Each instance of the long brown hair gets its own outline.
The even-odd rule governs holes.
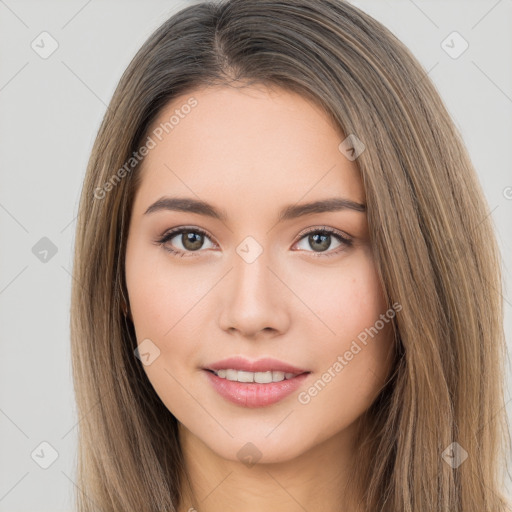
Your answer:
[[[464,144],[431,80],[406,47],[386,28],[364,12],[341,0],[231,0],[193,4],[169,18],[150,36],[126,69],[110,102],[92,150],[82,191],[77,223],[71,311],[71,334],[73,373],[79,417],[77,484],[76,498],[78,511],[175,511],[180,503],[183,465],[176,420],[158,398],[134,352],[137,345],[132,321],[122,313],[122,302],[127,296],[124,267],[127,232],[141,159],[138,149],[145,143],[151,123],[169,100],[203,86],[251,82],[279,86],[317,101],[345,135],[354,134],[366,145],[357,160],[366,193],[368,222],[377,271],[389,303],[397,302],[403,307],[393,320],[398,339],[398,359],[388,384],[365,415],[358,442],[358,465],[352,471],[365,490],[364,511],[401,512],[503,512],[509,508],[501,492],[504,447],[509,447],[503,388],[506,347],[503,329],[501,262],[488,207]]]

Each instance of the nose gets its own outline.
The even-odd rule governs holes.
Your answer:
[[[276,271],[269,262],[264,250],[257,259],[249,263],[237,255],[234,256],[234,264],[232,269],[225,278],[221,291],[221,309],[219,319],[219,324],[222,329],[232,334],[237,332],[242,337],[250,338],[273,337],[280,335],[288,329],[290,321],[289,309],[291,302],[290,292],[277,275]]]

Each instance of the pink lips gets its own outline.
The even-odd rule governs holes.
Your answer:
[[[223,397],[229,401],[240,406],[251,408],[266,406],[273,404],[283,399],[295,391],[307,377],[310,372],[271,358],[266,358],[255,361],[250,361],[239,356],[222,360],[210,365],[204,369],[208,379],[213,388]],[[279,371],[287,373],[295,373],[295,377],[278,382],[264,383],[243,383],[218,377],[212,370],[220,370],[223,369],[232,369],[253,372]]]

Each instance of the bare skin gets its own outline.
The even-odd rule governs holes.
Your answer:
[[[364,188],[355,161],[351,161],[337,148],[344,137],[319,107],[301,96],[287,90],[250,86],[245,88],[221,87],[202,89],[175,99],[161,111],[151,129],[164,122],[192,96],[199,102],[146,156],[130,222],[126,261],[126,275],[130,306],[139,344],[147,338],[161,351],[156,359],[144,368],[157,394],[178,421],[189,481],[179,512],[298,511],[357,512],[356,505],[348,505],[349,491],[360,500],[360,490],[344,488],[354,463],[354,442],[359,420],[378,394],[390,372],[392,347],[391,322],[380,322],[385,325],[350,357],[344,358],[358,336],[377,322],[388,309],[376,272],[369,240],[366,213],[346,208],[277,221],[282,207],[337,197],[365,204]],[[268,356],[310,371],[298,390],[273,405],[249,408],[228,401],[213,388],[205,366],[237,354],[252,361]],[[197,213],[161,209],[145,214],[147,208],[165,195],[205,200],[227,214],[225,221]],[[236,250],[249,235],[263,251],[249,264]],[[192,243],[179,232],[161,246],[156,242],[173,227],[202,228]],[[239,454],[244,445],[256,464],[250,464]],[[168,252],[166,248],[187,253],[183,258]],[[324,384],[319,390],[309,391],[320,378]],[[349,245],[336,236],[337,232],[352,241]],[[335,366],[340,355],[346,364]]]

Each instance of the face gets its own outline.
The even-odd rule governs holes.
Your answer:
[[[245,451],[264,462],[287,461],[345,432],[372,403],[387,378],[391,365],[391,319],[395,313],[387,308],[372,257],[366,214],[355,206],[366,202],[357,164],[338,149],[345,137],[318,106],[293,91],[252,86],[244,88],[216,87],[200,89],[173,100],[160,114],[148,132],[151,137],[131,215],[126,256],[126,278],[130,308],[141,353],[147,353],[144,369],[155,391],[186,433],[225,459],[241,461]],[[332,200],[330,206],[301,208],[306,204]],[[162,133],[162,126],[174,115],[173,126]],[[200,208],[195,201],[209,203]]]

